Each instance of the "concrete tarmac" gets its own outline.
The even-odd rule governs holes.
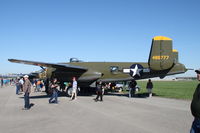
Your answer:
[[[48,99],[43,92],[32,93],[30,101],[34,106],[29,110],[22,110],[24,102],[23,99],[23,95],[15,95],[15,87],[8,87],[0,88],[0,133],[25,133],[23,132],[32,133],[80,133],[189,133],[193,118],[190,112],[190,101],[161,98],[157,97],[147,98],[129,98],[122,96],[110,96],[104,95],[104,102],[94,102],[95,96],[79,96],[77,100],[71,102],[69,97],[59,97],[59,104],[49,104]]]

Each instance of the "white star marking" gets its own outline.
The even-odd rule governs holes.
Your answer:
[[[130,73],[130,72],[134,73],[130,76],[134,77],[136,75],[141,76],[140,73],[141,70],[144,70],[142,69],[138,69],[138,65],[135,65],[135,68],[127,69],[123,69],[124,74],[125,73]]]
[[[129,70],[133,72],[132,76],[134,77],[136,75],[140,76],[140,71],[143,69],[138,69],[138,65],[136,65],[135,68]]]

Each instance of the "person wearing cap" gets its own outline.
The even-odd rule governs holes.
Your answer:
[[[30,109],[30,104],[29,97],[31,90],[31,83],[29,79],[27,78],[30,76],[26,75],[24,77],[23,89],[24,95],[24,103],[25,101],[24,108],[22,109],[26,110]]]
[[[194,117],[194,120],[191,128],[190,133],[200,133],[200,84],[198,84],[196,89],[193,95],[193,98],[191,104],[191,112]],[[199,80],[200,82],[200,68],[199,70],[195,70],[195,71],[197,74],[197,80]]]

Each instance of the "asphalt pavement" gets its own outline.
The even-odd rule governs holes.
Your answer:
[[[96,96],[79,96],[77,100],[70,102],[70,98],[65,96],[59,97],[59,104],[48,104],[48,98],[44,92],[31,93],[30,101],[33,105],[30,110],[22,110],[24,102],[23,99],[23,95],[15,95],[15,86],[9,86],[7,87],[0,88],[0,133],[21,133],[25,132],[30,133],[78,133],[188,133],[190,129],[193,118],[190,112],[190,101],[161,98],[157,97],[147,98],[129,98],[125,96],[115,95],[104,95],[104,102],[96,102],[93,100]]]

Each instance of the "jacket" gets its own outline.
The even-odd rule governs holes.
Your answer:
[[[29,79],[28,79],[24,81],[23,86],[23,92],[26,93],[31,93],[31,83]]]
[[[146,88],[148,89],[152,89],[153,87],[153,83],[152,82],[148,82]]]
[[[133,89],[136,87],[137,83],[134,79],[133,82],[132,80],[129,84],[129,87]]]
[[[50,88],[54,91],[58,91],[58,84],[56,83],[50,83]]]
[[[194,93],[191,105],[191,110],[192,114],[195,118],[199,118],[200,120],[200,85],[199,83]]]

